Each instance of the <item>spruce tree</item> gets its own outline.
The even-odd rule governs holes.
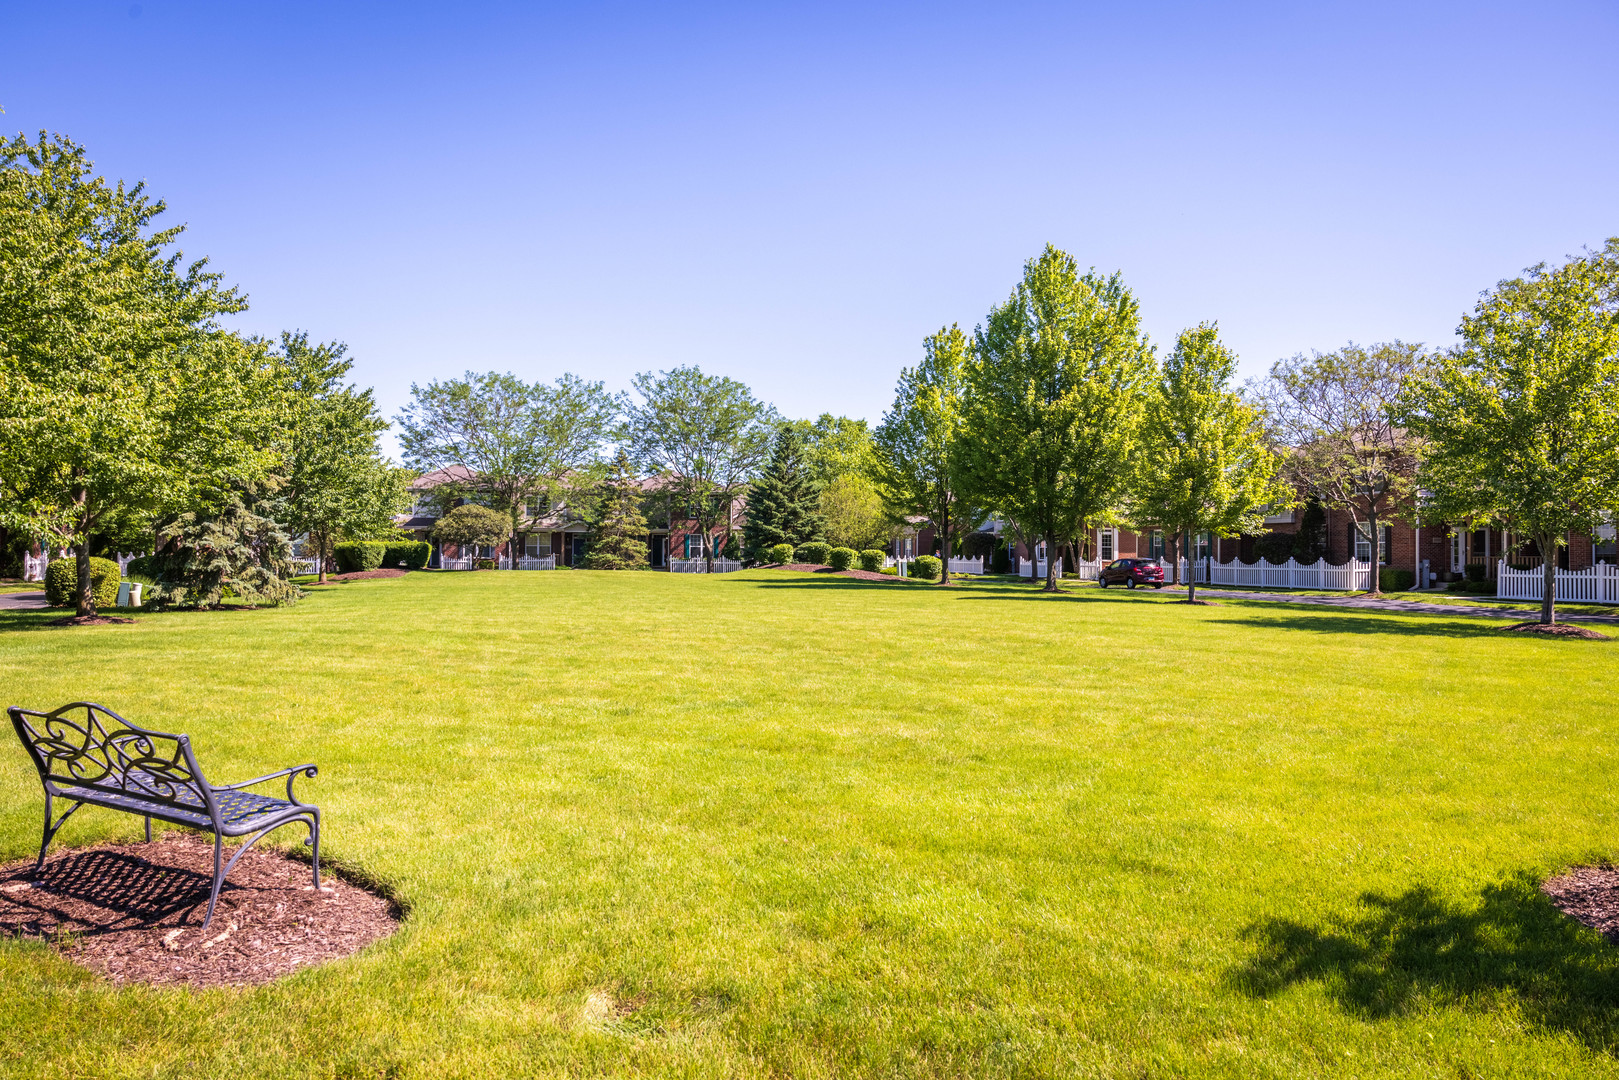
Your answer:
[[[763,474],[750,486],[743,537],[744,549],[749,558],[758,558],[765,549],[779,543],[798,544],[824,540],[825,523],[818,512],[819,492],[805,457],[802,435],[784,424],[775,437],[770,457]]]
[[[626,457],[621,452],[616,461],[613,472],[605,482],[583,565],[586,569],[607,570],[641,570],[648,568],[647,524],[641,509],[642,492],[631,471]]]

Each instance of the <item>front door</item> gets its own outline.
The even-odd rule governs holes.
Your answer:
[[[582,566],[586,550],[586,537],[582,534],[571,534],[568,539],[570,552],[570,566]]]

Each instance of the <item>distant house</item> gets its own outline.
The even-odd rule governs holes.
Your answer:
[[[669,492],[669,483],[657,477],[640,481],[646,496],[643,509],[649,524],[647,539],[650,565],[655,569],[668,569],[671,560],[702,558],[702,535],[700,529]],[[524,508],[520,530],[524,546],[517,556],[531,558],[556,558],[558,566],[576,566],[583,562],[590,532],[586,523],[563,502],[549,505],[530,504]],[[459,464],[424,474],[408,485],[415,502],[409,510],[395,518],[395,525],[412,533],[417,539],[432,541],[432,530],[444,510],[476,499],[477,474]],[[713,553],[718,556],[731,532],[740,532],[744,519],[745,495],[732,500],[729,521],[715,528]],[[436,546],[430,567],[441,567],[443,558],[481,557],[510,558],[514,541],[483,551],[461,551],[451,544],[442,553]],[[453,498],[436,495],[444,486],[458,490]]]

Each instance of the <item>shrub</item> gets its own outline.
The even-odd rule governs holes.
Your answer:
[[[153,555],[143,555],[130,560],[124,568],[124,577],[129,580],[138,578],[147,583],[155,581],[157,569],[157,557]]]
[[[1464,566],[1464,575],[1466,580],[1470,582],[1481,582],[1485,580],[1487,568],[1485,564],[1481,563],[1471,563]]]
[[[878,572],[884,575],[891,576],[898,576],[898,570],[897,566],[888,566],[881,568]]]
[[[1255,552],[1266,561],[1274,565],[1285,564],[1295,553],[1295,536],[1289,533],[1269,531],[1257,537],[1254,543]]]
[[[877,572],[883,569],[886,556],[883,551],[876,549],[868,549],[859,552],[858,556],[861,569],[870,572]]]
[[[740,561],[742,552],[738,533],[732,532],[728,536],[720,557],[728,561]]]
[[[824,542],[813,541],[798,545],[795,552],[796,561],[807,564],[826,565],[831,551],[831,546]]]
[[[402,567],[412,570],[419,570],[426,566],[432,556],[432,545],[424,541],[387,542],[381,561],[381,565],[390,568]]]
[[[859,553],[853,549],[845,547],[837,547],[831,549],[828,556],[828,563],[834,570],[841,571],[850,569],[859,557]]]
[[[77,607],[77,560],[72,555],[50,562],[46,569],[45,580],[47,603],[53,607]],[[90,566],[93,605],[98,609],[116,606],[121,573],[117,562],[103,558],[91,557]]]
[[[478,558],[475,562],[475,568],[479,570],[494,570],[498,568],[498,561],[493,558]]]
[[[915,578],[926,580],[937,580],[942,572],[943,564],[940,558],[932,555],[921,555],[912,560],[909,565],[909,576]]]
[[[1012,572],[1011,559],[1011,549],[1008,543],[1003,542],[994,549],[991,559],[991,572],[995,574],[1006,574]]]
[[[1415,582],[1415,574],[1413,570],[1390,568],[1385,567],[1379,571],[1379,586],[1382,591],[1397,592],[1409,590]]]
[[[786,564],[793,561],[794,550],[791,544],[781,543],[765,549],[766,558],[771,562],[781,564]]]
[[[376,569],[382,565],[389,545],[379,541],[356,541],[336,544],[334,548],[334,554],[339,572],[350,573]]]

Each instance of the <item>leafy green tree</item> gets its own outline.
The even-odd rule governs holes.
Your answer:
[[[710,572],[714,555],[712,537],[721,522],[729,528],[737,498],[764,465],[780,420],[773,407],[758,401],[744,384],[726,377],[705,375],[695,365],[658,373],[640,373],[633,382],[641,401],[629,403],[618,439],[635,464],[663,481],[664,491],[677,508],[672,517],[696,522]]]
[[[509,517],[509,531],[522,545],[528,521],[525,509],[532,501],[548,505],[563,500],[572,490],[587,491],[601,478],[600,452],[619,413],[620,400],[606,392],[603,385],[566,373],[552,383],[527,383],[511,374],[468,372],[461,378],[411,387],[412,401],[400,414],[400,442],[406,463],[423,472],[463,465],[473,476],[464,490],[447,484],[438,496],[446,502],[475,492]]]
[[[278,359],[287,397],[281,420],[281,488],[276,492],[277,516],[296,534],[305,534],[321,557],[319,581],[324,581],[334,540],[385,537],[393,532],[393,517],[409,505],[408,473],[383,459],[377,438],[389,425],[378,413],[370,390],[360,390],[344,381],[353,366],[342,343],[310,344],[306,333],[282,333]]]
[[[234,500],[214,514],[182,513],[158,532],[158,552],[150,559],[158,587],[152,599],[161,606],[208,609],[218,607],[227,590],[250,606],[290,604],[302,596],[301,590],[291,582],[291,544],[277,522],[253,513]]]
[[[825,524],[818,512],[820,491],[810,474],[805,458],[803,437],[792,425],[782,425],[775,435],[770,457],[761,474],[748,487],[747,513],[743,531],[743,550],[746,557],[757,559],[765,549],[780,543],[798,544],[825,540]]]
[[[262,481],[273,461],[267,436],[265,349],[219,329],[217,317],[245,309],[245,301],[200,260],[181,270],[179,252],[168,252],[182,228],[151,229],[165,205],[146,196],[142,185],[113,185],[94,175],[81,146],[42,134],[32,143],[21,135],[0,143],[0,474],[27,481],[0,509],[3,524],[55,546],[72,546],[78,563],[78,615],[94,615],[90,576],[91,537],[106,520],[137,514],[149,519],[225,505],[235,489]]]
[[[958,466],[957,443],[960,436],[963,375],[971,352],[967,337],[955,324],[924,339],[924,357],[918,367],[901,369],[894,402],[873,434],[871,478],[891,517],[899,523],[912,516],[921,517],[932,525],[947,561],[955,533],[973,527],[982,516],[980,508],[965,497]],[[944,562],[939,584],[949,584],[948,561]]]
[[[1219,341],[1215,325],[1206,323],[1181,332],[1171,353],[1165,358],[1157,385],[1147,399],[1141,425],[1130,503],[1130,516],[1136,521],[1161,527],[1183,541],[1189,551],[1192,534],[1206,531],[1219,536],[1235,536],[1259,530],[1269,507],[1289,502],[1292,494],[1278,478],[1276,456],[1267,441],[1260,413],[1229,386],[1237,368],[1237,356]],[[1195,578],[1188,581],[1188,601],[1195,601]]]
[[[1045,540],[1049,555],[1046,591],[1059,591],[1058,543],[1079,535],[1091,521],[1102,519],[1125,501],[1137,430],[1155,368],[1152,349],[1141,330],[1139,306],[1118,273],[1103,278],[1093,270],[1081,275],[1072,257],[1050,245],[1025,265],[1023,277],[1008,301],[992,309],[986,323],[975,334],[975,359],[966,370],[959,446],[964,480],[976,496],[1033,539]]]
[[[1379,569],[1383,556],[1379,524],[1412,499],[1415,460],[1409,440],[1394,418],[1402,387],[1422,363],[1422,346],[1395,341],[1366,348],[1352,343],[1333,353],[1301,355],[1275,363],[1259,392],[1274,441],[1288,449],[1283,456],[1283,474],[1294,490],[1347,513],[1371,551],[1370,593],[1380,594]]]
[[[451,509],[438,519],[433,528],[433,538],[440,546],[453,545],[460,549],[468,547],[497,547],[511,538],[510,516],[501,511],[469,503]]]
[[[1419,441],[1419,482],[1429,493],[1424,510],[1448,521],[1499,522],[1518,534],[1533,537],[1542,555],[1544,579],[1540,623],[1554,625],[1556,553],[1570,531],[1590,533],[1619,513],[1619,276],[1619,241],[1610,241],[1605,253],[1570,260],[1561,267],[1533,266],[1521,277],[1499,283],[1461,322],[1461,346],[1437,355],[1406,387],[1398,417]]]
[[[643,494],[626,456],[621,452],[617,458],[612,472],[602,486],[591,524],[589,547],[583,564],[587,569],[608,570],[642,570],[648,568],[647,525],[641,509]]]
[[[882,497],[868,475],[846,473],[837,476],[820,492],[819,511],[826,524],[826,540],[836,546],[859,550],[882,548],[894,537],[894,522],[885,509]]]

